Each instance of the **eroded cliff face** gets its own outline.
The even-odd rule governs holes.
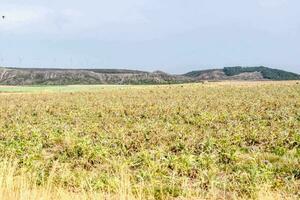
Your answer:
[[[228,76],[221,70],[211,70],[213,71],[206,72],[194,78],[197,80],[216,80],[214,81],[221,80],[265,80],[261,72],[247,72],[232,76]]]
[[[135,71],[125,70],[83,70],[76,70],[48,69],[18,69],[0,68],[0,84],[5,85],[33,85],[37,84],[48,85],[75,84],[155,84],[178,83],[191,82],[193,79],[186,77],[182,76],[172,75],[160,72],[155,72],[155,73]]]

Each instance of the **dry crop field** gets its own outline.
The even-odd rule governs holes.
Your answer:
[[[0,87],[0,193],[1,199],[178,199],[300,199],[300,85],[292,81],[288,82],[236,82],[155,86],[80,86],[58,87]]]

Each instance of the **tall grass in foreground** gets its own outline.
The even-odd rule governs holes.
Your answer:
[[[17,171],[17,162],[13,162],[9,160],[4,160],[0,162],[0,194],[1,200],[35,200],[39,199],[46,200],[82,200],[95,199],[132,200],[157,199],[157,196],[153,195],[150,193],[144,193],[142,189],[132,188],[129,176],[125,171],[121,172],[118,188],[115,193],[110,193],[98,191],[88,191],[82,190],[74,191],[70,191],[54,183],[51,178],[51,173],[49,178],[45,183],[37,184],[35,180],[32,179],[32,175],[23,171]],[[166,196],[158,198],[159,199],[247,199],[247,197],[238,197],[235,195],[220,191],[216,189],[212,189],[209,193],[205,191],[187,195],[183,197],[178,196],[177,198]],[[297,199],[297,198],[281,191],[272,191],[270,187],[263,185],[259,191],[257,197],[258,200],[266,200]],[[205,196],[201,194],[206,194]]]
[[[58,199],[69,200],[100,199],[143,199],[142,196],[134,195],[131,192],[130,184],[126,178],[126,173],[122,176],[120,181],[119,190],[114,194],[110,194],[105,192],[101,193],[101,192],[86,191],[82,190],[74,191],[69,191],[59,185],[56,185],[51,178],[51,173],[49,179],[44,183],[38,185],[34,179],[33,181],[32,175],[23,171],[17,171],[17,162],[13,162],[9,160],[5,160],[0,162],[0,200],[33,200],[40,199],[47,200]]]

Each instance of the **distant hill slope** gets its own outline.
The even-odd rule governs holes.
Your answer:
[[[64,69],[42,68],[2,68],[0,70],[0,85],[61,85],[84,84],[161,84],[184,83],[197,82],[205,80],[215,81],[228,80],[300,80],[300,75],[293,73],[265,67],[226,67],[223,69],[214,69],[189,72],[183,75],[173,75],[165,73],[161,71],[150,72],[134,70],[114,69]]]
[[[260,72],[265,79],[278,80],[298,80],[300,79],[300,75],[294,73],[288,72],[281,70],[269,68],[261,66],[259,67],[226,67],[225,66],[224,71],[227,76],[233,76],[238,75],[242,73],[247,73]]]
[[[184,74],[184,76],[190,77],[199,80],[300,80],[300,75],[293,73],[285,71],[261,66],[259,67],[243,67],[237,66],[239,67],[226,67],[223,69],[214,69],[206,70],[194,71]]]

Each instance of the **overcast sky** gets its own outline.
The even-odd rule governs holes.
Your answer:
[[[0,0],[0,16],[6,16],[0,19],[0,66],[39,67],[92,68],[122,68],[146,70],[150,71],[161,70],[173,73],[180,73],[198,69],[240,65],[248,66],[263,65],[287,70],[300,73],[300,0],[294,0],[135,0],[4,0]]]

